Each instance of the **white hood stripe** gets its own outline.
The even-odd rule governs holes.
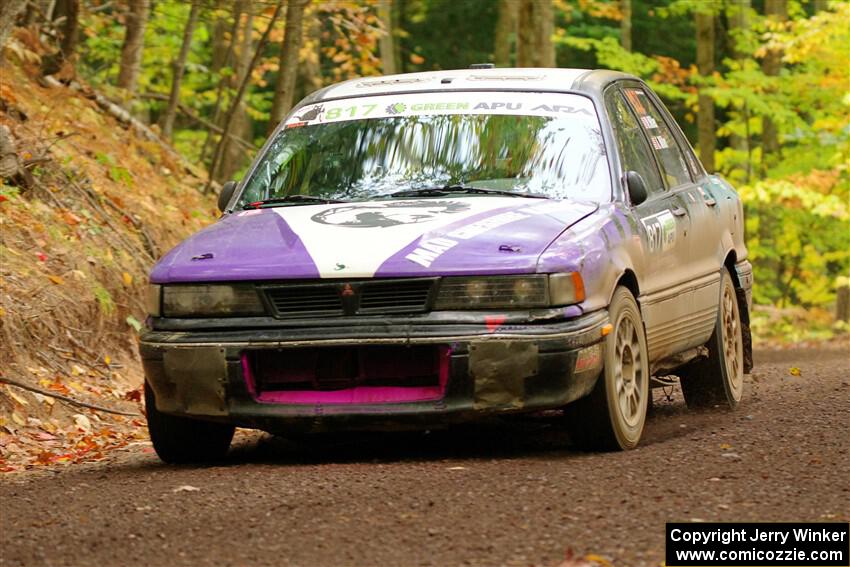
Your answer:
[[[517,199],[510,197],[471,197],[444,199],[414,199],[284,207],[274,209],[299,237],[316,266],[322,278],[372,277],[383,263],[419,238],[471,217],[517,204]],[[469,235],[464,227],[454,230],[451,235],[462,239],[471,238],[491,228],[485,219],[469,224]]]

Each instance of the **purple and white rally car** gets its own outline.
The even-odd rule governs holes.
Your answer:
[[[751,369],[748,317],[753,279],[745,245],[741,202],[732,186],[705,171],[678,127],[656,95],[636,77],[610,71],[475,68],[351,80],[324,89],[303,100],[275,131],[242,181],[224,185],[219,202],[223,217],[167,253],[151,272],[148,327],[141,340],[149,430],[158,455],[167,462],[195,462],[219,458],[227,451],[236,425],[281,433],[335,429],[428,428],[493,415],[563,408],[563,424],[578,447],[628,450],[640,442],[652,388],[679,377],[688,406],[735,405],[741,400],[744,373]]]

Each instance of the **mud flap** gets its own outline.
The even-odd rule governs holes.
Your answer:
[[[490,409],[499,408],[508,409],[523,408],[525,401],[525,379],[538,374],[538,347],[536,343],[524,341],[483,341],[469,345],[469,371],[474,383],[474,408],[479,409]]]
[[[225,386],[227,371],[224,349],[215,346],[186,349],[172,349],[163,353],[163,366],[167,381],[174,385],[174,398],[157,396],[157,407],[162,411],[173,411],[193,415],[213,416],[226,415]]]

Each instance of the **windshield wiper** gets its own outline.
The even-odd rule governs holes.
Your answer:
[[[507,196],[527,198],[548,199],[546,195],[535,193],[524,193],[465,186],[457,184],[452,184],[439,188],[431,188],[413,189],[401,191],[389,194],[388,197],[404,197],[435,196],[433,197],[447,196],[453,194],[477,194]]]
[[[324,198],[308,195],[295,194],[284,197],[268,199],[249,203],[242,206],[243,210],[265,208],[282,204],[294,205],[325,204],[342,203],[347,201]]]

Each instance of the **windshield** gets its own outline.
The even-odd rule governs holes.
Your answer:
[[[530,93],[466,93],[450,92],[348,99],[305,106],[289,118],[259,161],[237,203],[237,208],[259,201],[280,200],[280,204],[309,204],[312,200],[296,196],[333,200],[369,200],[415,190],[473,188],[597,201],[610,201],[611,191],[609,173],[598,119],[590,100],[577,95]]]

